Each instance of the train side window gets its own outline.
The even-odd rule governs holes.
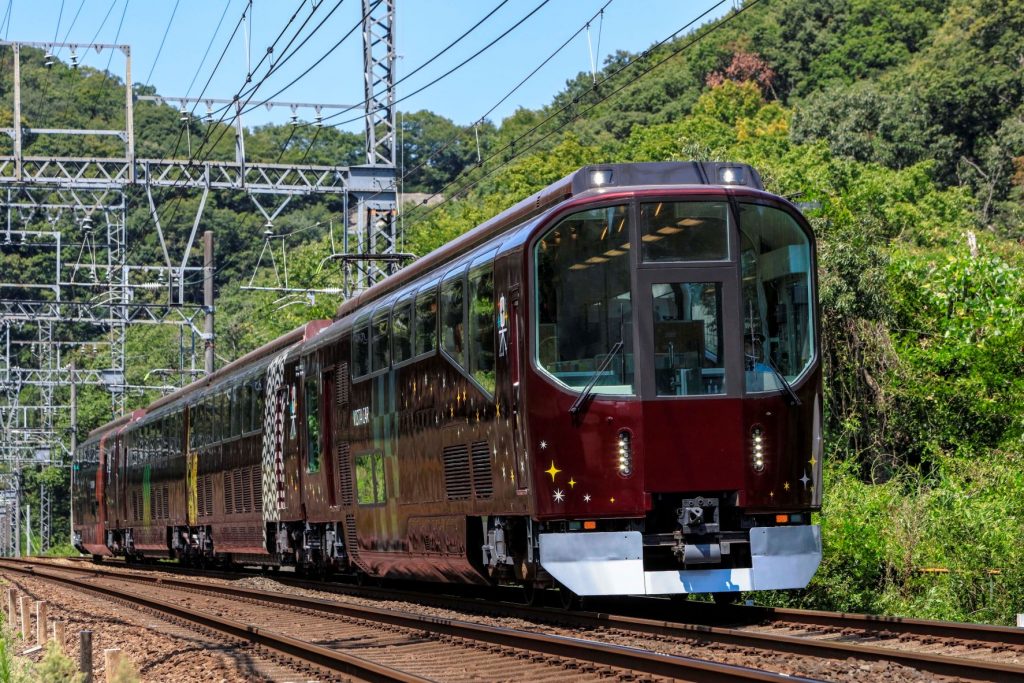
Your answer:
[[[355,322],[352,335],[352,371],[353,377],[358,378],[368,374],[369,370],[369,317],[368,315]]]
[[[317,473],[320,469],[321,441],[321,430],[319,405],[320,401],[320,378],[314,367],[310,370],[304,381],[305,399],[304,404],[306,420],[307,454],[307,473]]]
[[[235,386],[229,392],[230,434],[228,435],[232,437],[240,435],[241,430],[241,415],[243,398],[242,397],[242,391],[240,386]]]
[[[265,406],[265,401],[262,382],[260,379],[255,379],[253,385],[254,394],[253,411],[253,429],[262,431]]]
[[[413,302],[411,298],[406,298],[396,303],[392,316],[392,345],[393,363],[398,364],[412,357],[412,326]]]
[[[469,372],[489,394],[493,395],[495,388],[494,356],[495,346],[495,311],[493,265],[487,263],[471,270],[468,278],[469,290],[468,341],[470,346],[469,363]]]
[[[426,354],[434,351],[437,346],[437,294],[436,285],[432,284],[420,290],[416,300],[415,323],[416,329],[414,339],[416,355]]]
[[[465,367],[465,312],[464,281],[461,270],[457,275],[448,279],[442,283],[441,291],[442,347],[451,358],[459,365]]]
[[[372,452],[355,456],[355,465],[357,504],[362,505],[374,505],[386,502],[386,492],[382,452]]]
[[[388,368],[390,364],[389,323],[389,308],[383,308],[374,315],[371,326],[371,371],[374,372]]]
[[[219,439],[217,440],[223,441],[230,437],[230,401],[228,391],[223,391],[218,396],[218,403],[217,422],[220,428]]]

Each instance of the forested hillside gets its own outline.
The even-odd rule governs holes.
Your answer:
[[[835,609],[1001,622],[1024,610],[1024,124],[1024,1],[1020,0],[759,0],[725,22],[710,25],[639,55],[615,53],[595,79],[581,72],[541,110],[520,110],[506,120],[466,130],[428,111],[402,113],[405,190],[439,194],[445,201],[405,208],[405,249],[422,255],[525,196],[587,162],[724,159],[748,162],[759,168],[770,190],[805,204],[818,238],[828,419],[823,568],[802,594],[773,596],[777,602]],[[321,296],[311,305],[280,306],[273,296],[239,292],[260,253],[262,224],[242,195],[207,208],[205,226],[216,231],[223,260],[218,271],[218,351],[229,360],[308,318],[330,316],[338,302]],[[24,70],[70,104],[63,110],[36,111],[54,125],[116,123],[120,115],[115,77],[57,66],[48,72],[31,52]],[[256,158],[347,164],[358,161],[359,137],[332,130],[285,126],[252,130],[246,150]],[[174,109],[142,102],[135,124],[151,155],[183,155],[209,132],[202,120],[192,120],[186,136]],[[133,375],[177,363],[178,341],[167,329],[134,330],[130,343]],[[327,237],[313,230],[290,256],[297,277],[310,284],[337,284],[337,273],[319,268]],[[280,219],[279,231],[328,222],[341,207],[309,198]],[[157,251],[143,200],[136,202],[131,225],[146,235],[138,249]],[[179,240],[189,227],[196,198],[184,197],[171,230]],[[107,417],[99,399],[84,414],[95,423]],[[9,103],[10,71],[0,67],[0,87]],[[226,135],[214,153],[230,158],[233,137]],[[10,125],[10,110],[0,107],[0,125]],[[83,154],[99,142],[79,140]],[[949,573],[922,573],[938,566]]]

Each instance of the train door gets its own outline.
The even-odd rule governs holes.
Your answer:
[[[327,504],[332,508],[337,506],[337,492],[335,484],[335,463],[330,446],[333,442],[335,431],[336,373],[333,368],[322,373],[321,380],[320,418],[321,426],[321,448],[323,455],[323,463],[325,488],[327,492]]]
[[[100,439],[98,446],[98,466],[95,476],[96,485],[94,503],[94,508],[96,512],[95,520],[97,533],[95,537],[97,543],[101,543],[104,537],[107,520],[107,512],[108,508],[106,498],[107,486],[109,482],[110,445],[105,434]]]
[[[308,478],[315,480],[321,477],[325,458],[325,430],[329,428],[324,419],[324,412],[329,410],[329,406],[325,405],[323,382],[318,364],[310,358],[303,365],[301,414],[302,418],[300,457],[300,473],[303,480]],[[303,483],[302,488],[307,508],[319,509],[326,503],[328,498],[333,499],[333,487],[329,485],[324,487],[314,488]],[[327,495],[316,499],[312,498],[316,491],[322,494],[326,488]],[[306,514],[317,514],[310,512]]]
[[[525,446],[526,442],[523,399],[522,400],[521,382],[524,360],[523,354],[526,348],[520,302],[520,287],[516,284],[509,293],[508,325],[509,345],[508,351],[509,357],[508,369],[510,373],[513,427],[513,438],[515,465],[515,476],[517,492],[524,493],[528,490],[530,478],[528,475]]]

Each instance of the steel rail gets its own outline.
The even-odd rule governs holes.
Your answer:
[[[593,612],[568,612],[543,608],[517,606],[487,602],[486,609],[493,611],[497,609],[510,616],[556,621],[584,628],[614,628],[667,637],[696,638],[711,642],[758,648],[820,658],[840,659],[853,658],[866,661],[885,661],[936,674],[988,681],[1024,681],[1024,665],[910,651],[868,644],[830,641],[783,634],[752,631],[735,628]],[[749,620],[752,615],[771,621],[788,621],[839,628],[857,628],[869,636],[877,635],[877,630],[893,630],[897,633],[952,638],[1004,645],[1024,644],[1021,631],[1007,627],[891,618],[789,609],[732,606],[725,612],[744,615],[738,620]],[[446,596],[442,599],[411,592],[371,589],[370,593],[393,599],[399,594],[410,600],[427,601],[444,608],[478,610],[484,607],[479,600]],[[273,580],[303,588],[328,591],[338,585],[321,583],[275,576]],[[307,602],[313,599],[287,595],[271,594],[278,602],[318,610]],[[718,618],[722,616],[722,608],[708,604]],[[172,579],[162,579],[192,586],[196,584]],[[95,571],[88,568],[74,568],[79,571]],[[315,601],[330,605],[338,604],[327,601]],[[687,606],[698,607],[699,602]],[[907,630],[898,630],[902,624]]]
[[[179,579],[141,575],[129,575],[84,567],[56,567],[57,571],[64,570],[89,574],[95,577],[124,579],[191,591],[207,592],[269,603],[361,620],[519,649],[647,674],[712,683],[738,681],[814,681],[812,679],[688,657],[661,654],[636,648],[549,634],[539,634],[513,629],[366,606],[347,604],[296,595],[214,584],[199,584]],[[13,569],[39,578],[59,580],[89,589],[99,589],[111,595],[136,601],[140,598],[153,602],[148,598],[119,590],[103,588],[85,580],[77,580],[36,570],[32,559],[23,559],[16,562],[0,559],[0,567]],[[172,609],[190,614],[188,610],[169,605]],[[267,634],[249,626],[262,636]],[[217,621],[230,621],[214,616]],[[268,634],[277,638],[284,637],[277,634]]]
[[[140,606],[217,631],[222,634],[248,642],[315,665],[357,677],[361,680],[371,681],[411,683],[425,683],[427,679],[404,672],[360,658],[294,638],[262,629],[257,626],[236,621],[119,589],[109,588],[89,582],[45,571],[37,571],[31,562],[15,562],[5,559],[0,562],[0,567],[40,579],[62,583],[77,589],[99,593],[105,596]],[[73,572],[78,568],[62,568]],[[159,578],[153,583],[161,583]]]

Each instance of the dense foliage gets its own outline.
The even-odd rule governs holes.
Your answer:
[[[827,0],[762,0],[720,26],[711,24],[641,55],[615,53],[597,76],[579,74],[541,110],[520,110],[502,122],[466,130],[428,111],[401,114],[406,190],[444,194],[446,202],[406,207],[404,248],[421,255],[587,162],[728,158],[756,165],[772,191],[806,202],[818,239],[828,418],[825,506],[820,517],[827,551],[821,570],[806,592],[767,599],[819,607],[1006,622],[1024,609],[1022,501],[1024,497],[1024,109],[1024,3],[1020,0]],[[309,318],[331,316],[337,298],[298,302],[238,290],[260,255],[262,227],[244,196],[217,198],[203,222],[218,238],[218,351],[231,359]],[[119,109],[114,77],[57,66],[45,73],[36,55],[24,69],[72,103],[63,110],[29,110],[60,124],[116,124]],[[258,159],[306,160],[335,163],[358,162],[360,138],[337,131],[268,126],[251,132],[246,149]],[[192,120],[184,130],[174,109],[146,104],[138,109],[137,127],[150,155],[169,155],[203,139],[208,124]],[[134,381],[153,368],[176,367],[180,344],[169,328],[134,329],[129,344]],[[329,238],[323,229],[294,235],[293,276],[309,284],[338,285],[338,271],[322,265]],[[284,214],[274,230],[284,232],[335,220],[341,208],[311,197]],[[130,225],[142,256],[157,256],[143,201],[136,201]],[[165,221],[176,245],[184,239],[197,198],[181,197],[180,214]],[[92,426],[109,416],[109,400],[94,392],[83,406],[83,419]],[[231,135],[214,146],[216,156],[231,157]],[[0,69],[0,91],[9,88],[8,70]],[[103,363],[82,353],[80,363]],[[110,144],[82,139],[79,146]],[[0,123],[11,118],[0,105]],[[264,268],[255,281],[270,281]]]

